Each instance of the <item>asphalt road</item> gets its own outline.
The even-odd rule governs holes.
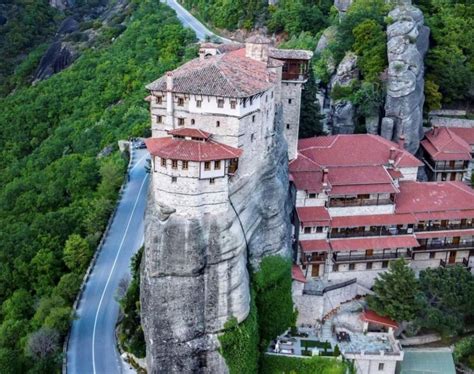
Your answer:
[[[198,20],[193,16],[175,0],[161,0],[161,2],[166,3],[170,7],[176,11],[178,18],[184,26],[190,28],[195,32],[198,39],[201,40],[205,40],[207,35],[213,39],[216,39],[227,43],[231,43],[232,41],[228,39],[222,37],[215,34],[207,28]]]
[[[67,355],[67,372],[73,374],[104,374],[121,373],[125,370],[116,347],[116,341],[114,333],[119,310],[119,306],[115,299],[117,287],[120,280],[130,274],[130,259],[143,243],[144,231],[144,222],[143,218],[146,205],[149,175],[145,171],[145,160],[148,156],[147,150],[135,150],[134,162],[130,169],[130,180],[127,184],[119,204],[108,235],[101,250],[81,298],[77,312],[77,319],[73,321]]]

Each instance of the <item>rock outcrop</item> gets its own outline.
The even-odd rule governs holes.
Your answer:
[[[333,134],[354,134],[355,126],[354,120],[355,110],[353,103],[345,99],[332,100],[331,98],[328,124]],[[346,88],[352,85],[353,82],[357,80],[359,76],[359,72],[357,68],[357,57],[353,52],[348,52],[339,64],[335,75],[331,78],[330,85],[330,96],[332,96],[335,90],[339,88]]]
[[[270,156],[261,160],[252,175],[242,175],[231,183],[228,209],[222,214],[206,214],[192,217],[177,214],[172,206],[159,206],[150,192],[145,220],[145,252],[141,280],[142,321],[147,343],[147,364],[149,373],[227,373],[228,369],[218,350],[219,345],[217,337],[230,317],[235,317],[241,322],[248,316],[250,295],[249,288],[248,262],[257,265],[264,255],[273,254],[290,255],[289,217],[291,210],[291,203],[288,198],[288,179],[286,146],[282,134],[282,123]]]
[[[388,15],[394,22],[387,27],[388,44],[387,44],[389,64],[387,90],[385,109],[385,118],[382,122],[381,135],[390,140],[398,141],[399,136],[403,134],[406,140],[405,148],[413,154],[418,150],[420,141],[423,136],[422,119],[424,99],[424,56],[428,48],[429,38],[429,28],[424,25],[424,18],[422,12],[411,4],[411,0],[398,0],[397,5]]]

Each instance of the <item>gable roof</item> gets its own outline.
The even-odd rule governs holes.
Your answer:
[[[193,161],[197,162],[219,160],[231,159],[240,157],[243,151],[240,149],[216,142],[212,140],[202,141],[179,139],[168,137],[164,137],[160,138],[150,138],[145,140],[146,145],[151,155],[167,159]]]
[[[429,131],[425,135],[425,139],[420,143],[424,149],[431,157],[434,161],[453,160],[470,160],[471,158],[470,151],[471,153],[471,145],[449,128],[443,127],[439,128],[435,128]]]
[[[276,75],[267,69],[267,64],[250,58],[245,57],[245,48],[234,51],[209,57],[205,59],[201,59],[197,58],[192,60],[171,72],[173,79],[173,85],[172,92],[190,94],[240,98],[249,97],[265,91],[272,87],[277,79]],[[152,91],[167,91],[166,76],[162,77],[147,85],[146,88]]]
[[[177,129],[169,130],[168,133],[170,135],[177,136],[194,138],[203,139],[209,139],[211,135],[211,134],[205,131],[199,129],[189,128],[179,128]]]

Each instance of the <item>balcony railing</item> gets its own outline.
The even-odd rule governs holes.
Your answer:
[[[451,262],[450,264],[449,260],[447,263],[446,261],[441,259],[440,262],[440,266],[443,267],[447,267],[459,265],[464,267],[468,267],[469,263],[467,259],[465,258],[458,262]]]
[[[422,245],[414,250],[418,251],[441,251],[447,249],[469,249],[474,248],[474,241],[467,241],[469,242],[449,243],[430,243]]]
[[[358,262],[388,260],[400,258],[411,258],[411,251],[407,249],[407,252],[388,253],[368,255],[364,254],[348,254],[350,255],[342,254],[337,253],[333,254],[333,262],[337,263]]]
[[[422,226],[424,227],[415,226],[415,231],[417,232],[430,231],[436,231],[453,230],[474,229],[474,225],[472,224],[468,225],[454,224],[449,224],[444,226],[440,225],[432,226],[434,225],[428,226]]]
[[[390,199],[342,199],[338,200],[334,199],[331,199],[328,204],[328,207],[344,207],[367,206],[372,206],[392,204],[394,202]]]
[[[402,235],[410,233],[410,235],[413,231],[413,229],[407,230],[409,229],[391,229],[381,228],[383,229],[372,230],[364,231],[366,230],[357,231],[353,231],[331,232],[329,237],[334,238],[359,237],[374,236],[383,236]]]

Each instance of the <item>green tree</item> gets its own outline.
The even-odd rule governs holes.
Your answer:
[[[321,121],[322,119],[319,103],[316,96],[318,88],[317,87],[313,70],[311,63],[310,65],[308,82],[305,83],[301,99],[300,121],[299,136],[301,138],[305,138],[324,134]]]
[[[71,234],[65,244],[63,254],[63,258],[64,262],[68,268],[72,271],[82,272],[86,268],[89,263],[91,255],[91,251],[89,245],[86,240],[81,237],[82,236],[75,234]]]
[[[383,316],[387,316],[397,321],[411,321],[417,316],[422,306],[422,299],[419,284],[412,269],[408,265],[404,259],[399,259],[390,263],[389,270],[378,275],[373,286],[374,295],[367,296],[368,306],[377,313]]]

